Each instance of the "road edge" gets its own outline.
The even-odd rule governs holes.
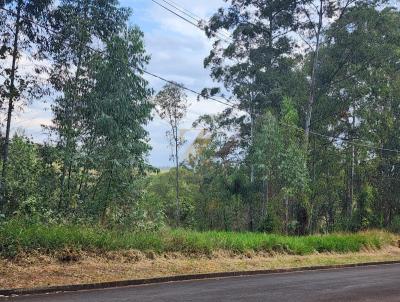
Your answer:
[[[260,275],[309,271],[362,267],[382,265],[400,264],[400,260],[396,260],[394,261],[386,261],[335,265],[315,266],[291,268],[264,270],[241,271],[223,272],[211,273],[195,274],[181,275],[143,279],[139,279],[115,281],[106,282],[55,286],[35,288],[5,289],[0,289],[0,297],[22,296],[54,293],[61,292],[74,292],[78,291],[102,289],[124,287],[173,282],[221,278]]]

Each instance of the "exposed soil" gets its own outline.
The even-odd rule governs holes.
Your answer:
[[[216,252],[208,256],[191,255],[191,256],[173,253],[158,255],[152,252],[145,253],[137,251],[125,251],[108,253],[101,255],[72,251],[65,251],[51,256],[39,254],[20,255],[12,260],[0,259],[0,288],[29,288],[70,284],[91,283],[110,281],[147,278],[186,274],[248,270],[258,270],[334,264],[343,264],[381,261],[400,260],[400,248],[396,246],[390,246],[378,251],[364,251],[359,253],[337,254],[326,253],[303,256],[257,253],[250,252],[238,255],[222,251]]]

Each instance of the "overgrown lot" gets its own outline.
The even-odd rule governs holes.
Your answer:
[[[134,232],[110,230],[99,227],[64,225],[25,224],[20,222],[10,221],[0,226],[0,254],[4,257],[13,257],[20,253],[40,252],[45,253],[50,253],[68,249],[87,251],[103,252],[134,249],[141,251],[151,251],[158,253],[178,252],[190,254],[209,254],[215,251],[222,250],[240,253],[248,251],[278,253],[284,253],[296,255],[303,255],[321,252],[333,252],[338,253],[357,252],[363,249],[379,249],[393,242],[394,236],[389,233],[380,231],[371,231],[352,234],[342,233],[301,237],[285,236],[261,233],[239,233],[210,231],[212,232],[200,232],[184,230],[167,230],[156,232]]]

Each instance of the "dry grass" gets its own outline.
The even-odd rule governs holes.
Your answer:
[[[297,255],[270,254],[250,252],[238,254],[223,251],[215,252],[209,256],[200,256],[192,257],[178,253],[169,253],[158,255],[151,252],[145,253],[132,250],[121,252],[109,252],[100,256],[93,254],[80,252],[66,251],[51,256],[39,254],[20,255],[12,260],[5,260],[0,258],[0,288],[28,288],[68,284],[91,283],[129,279],[134,279],[186,274],[247,270],[256,270],[310,266],[396,260],[400,260],[400,247],[389,246],[379,250],[366,250],[356,253],[337,254],[333,253],[325,253],[301,256]]]

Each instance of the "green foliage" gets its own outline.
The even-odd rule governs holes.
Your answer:
[[[255,136],[253,146],[253,161],[260,174],[267,178],[275,172],[278,168],[284,148],[283,135],[279,122],[269,111],[263,117],[259,119],[258,127]]]
[[[391,231],[398,233],[400,233],[400,215],[399,215],[395,217],[392,221],[390,228]]]
[[[10,217],[15,215],[34,220],[40,220],[51,214],[54,200],[54,193],[53,189],[57,178],[53,172],[53,168],[47,165],[43,152],[53,152],[49,150],[44,151],[47,147],[40,147],[25,137],[20,135],[15,135],[10,142],[8,171],[7,176],[7,193],[6,197],[9,202],[4,210],[6,217]]]
[[[6,206],[10,205],[8,198],[8,168],[11,134],[12,119],[15,107],[24,106],[25,104],[39,99],[48,93],[48,89],[40,80],[40,74],[46,71],[46,67],[39,67],[35,66],[30,72],[25,72],[21,71],[21,57],[29,61],[40,63],[45,57],[45,49],[48,41],[46,33],[43,28],[46,24],[46,16],[52,4],[52,0],[31,1],[17,0],[9,0],[1,2],[0,23],[0,76],[2,79],[0,83],[0,108],[6,110],[5,127],[5,135],[2,145],[2,170],[0,182],[0,211]]]
[[[267,215],[264,216],[259,223],[257,231],[259,232],[272,233],[279,233],[280,229],[280,224],[277,215],[271,214],[269,210],[267,214]]]
[[[85,97],[85,106],[83,120],[84,126],[80,128],[85,132],[81,153],[83,164],[79,167],[83,172],[80,178],[85,178],[85,184],[77,188],[81,203],[86,201],[88,195],[92,196],[90,202],[95,204],[98,212],[103,222],[107,219],[107,211],[120,206],[125,207],[139,195],[135,180],[143,175],[150,167],[146,162],[145,157],[150,149],[148,142],[148,133],[143,127],[149,120],[152,106],[148,101],[151,91],[147,86],[147,82],[137,73],[136,68],[142,68],[149,61],[145,52],[142,39],[142,33],[136,28],[128,28],[118,36],[112,37],[108,43],[106,57],[102,55],[94,57],[90,63],[89,77],[93,82],[93,87]],[[97,171],[92,174],[88,171]]]
[[[374,189],[371,185],[365,185],[362,189],[360,194],[358,197],[357,208],[353,216],[353,227],[356,231],[359,230],[364,230],[369,228],[373,223],[373,218],[372,205],[376,199]]]
[[[23,202],[36,193],[38,189],[38,178],[41,172],[39,161],[38,150],[37,146],[25,138],[20,136],[14,136],[10,145],[9,170],[7,174],[7,199],[9,200],[10,206],[14,205],[14,207]]]
[[[158,253],[167,252],[177,252],[203,254],[208,254],[214,251],[223,250],[241,253],[249,251],[278,252],[300,255],[310,254],[318,252],[333,252],[342,253],[359,251],[363,248],[380,248],[391,243],[392,238],[389,233],[377,232],[350,234],[335,234],[323,236],[291,237],[258,233],[211,232],[196,232],[179,229],[171,231],[153,232],[134,232],[107,230],[100,227],[93,228],[82,225],[53,225],[31,224],[15,221],[10,221],[0,225],[0,255],[5,256],[13,256],[20,252],[42,251],[50,253],[67,248],[86,251],[101,252],[118,250],[135,249],[142,251],[153,251]]]
[[[0,99],[5,100],[10,119],[16,103],[27,105],[50,91],[40,83],[38,74],[47,71],[53,94],[53,125],[46,128],[52,135],[49,144],[37,144],[18,134],[10,140],[10,123],[6,124],[5,135],[2,139],[3,155],[0,188],[1,220],[20,219],[26,222],[25,228],[45,234],[43,223],[61,224],[48,239],[59,249],[64,241],[56,242],[58,236],[73,246],[80,240],[95,248],[107,248],[107,240],[114,246],[141,246],[125,229],[141,231],[137,236],[166,227],[177,226],[205,231],[227,231],[199,233],[181,230],[165,232],[165,240],[149,233],[148,245],[157,250],[197,251],[210,251],[218,247],[241,251],[247,248],[304,252],[331,250],[337,251],[358,249],[360,238],[340,243],[341,237],[318,237],[296,238],[244,233],[232,235],[229,231],[273,232],[299,235],[384,228],[397,230],[400,211],[400,159],[397,152],[400,148],[400,75],[400,12],[383,1],[299,1],[283,0],[259,1],[231,0],[209,20],[205,32],[213,38],[216,31],[227,30],[232,34],[232,41],[216,41],[204,63],[214,80],[224,85],[235,105],[219,114],[200,116],[194,127],[203,129],[187,162],[180,162],[178,152],[184,141],[179,131],[179,125],[186,113],[188,102],[181,84],[169,83],[151,100],[153,92],[143,74],[150,59],[146,52],[143,34],[138,28],[127,26],[131,11],[120,6],[117,0],[92,1],[88,0],[35,1],[7,0],[1,4],[16,13],[0,12],[0,75],[5,79],[0,84]],[[174,148],[175,170],[155,174],[147,159],[150,147],[146,126],[151,119],[153,108],[172,126],[168,134]],[[123,239],[110,231],[102,238],[93,229],[83,233],[70,227],[69,223],[102,225],[105,229],[122,230]],[[48,69],[37,68],[22,73],[17,59],[26,56],[36,63],[46,58],[51,62]],[[16,253],[21,246],[28,246],[28,234],[23,245],[14,244],[11,237],[20,235],[7,230],[8,254]],[[222,88],[203,89],[204,96],[222,93]],[[45,247],[46,234],[36,246]],[[52,27],[46,33],[41,25]],[[331,247],[337,239],[339,247]],[[102,51],[93,50],[97,44]]]
[[[169,169],[171,170],[161,172],[155,175],[150,175],[146,181],[145,186],[145,192],[143,198],[144,202],[148,204],[152,204],[161,211],[162,211],[165,216],[166,220],[169,225],[174,225],[176,218],[176,206],[175,199],[176,195],[175,186],[175,169]],[[195,225],[195,208],[199,198],[199,186],[197,182],[197,179],[193,172],[185,168],[180,168],[179,171],[180,176],[179,180],[180,196],[180,219],[179,223],[181,226],[192,227]]]

